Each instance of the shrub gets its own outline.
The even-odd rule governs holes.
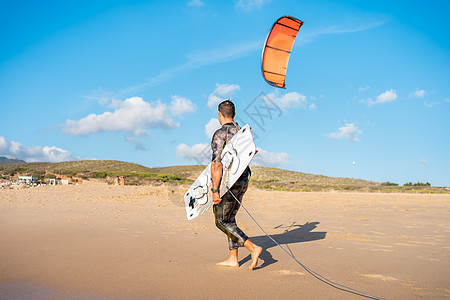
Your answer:
[[[72,171],[66,170],[60,172],[61,175],[65,175],[69,177],[70,177],[76,176],[77,173]]]
[[[99,172],[94,172],[92,175],[93,178],[106,178],[108,174],[106,172],[102,172],[103,171]]]
[[[400,185],[396,183],[392,183],[388,181],[389,182],[384,182],[380,184],[383,186],[396,186]]]
[[[412,182],[407,182],[409,183],[405,183],[404,186],[407,186],[412,187],[410,186],[419,187],[430,186],[432,185],[428,182],[425,183],[419,182],[413,184]]]
[[[38,180],[42,180],[43,179],[45,175],[45,171],[41,170],[36,170],[32,172],[31,176],[40,179]]]

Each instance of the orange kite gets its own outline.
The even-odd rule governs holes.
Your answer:
[[[303,22],[291,16],[283,16],[274,23],[267,37],[263,49],[261,65],[262,74],[267,83],[273,86],[281,88],[285,88],[285,80],[287,67],[291,51],[297,34],[300,28],[303,24]]]

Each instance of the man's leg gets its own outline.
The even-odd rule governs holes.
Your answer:
[[[233,211],[237,211],[238,203],[229,197],[224,196],[221,201],[218,205],[214,205],[213,209],[215,217],[215,221],[216,225],[220,230],[226,234],[228,238],[229,250],[229,257],[225,261],[217,263],[218,266],[235,267],[239,267],[238,256],[239,239],[241,239],[240,243],[244,243],[245,239],[249,239],[237,226],[234,216]]]
[[[252,260],[252,264],[249,267],[250,270],[252,270],[256,267],[258,263],[258,259],[262,251],[262,248],[253,243],[250,239],[247,239],[244,244],[244,245],[250,253],[251,255]]]
[[[245,182],[243,183],[237,183],[230,189],[234,196],[239,199],[238,203],[230,193],[224,195],[220,204],[214,206],[214,211],[216,222],[216,226],[228,236],[230,255],[227,260],[217,264],[221,266],[239,267],[238,258],[238,248],[239,244],[243,245],[250,251],[252,258],[252,263],[250,267],[251,271],[257,264],[258,258],[262,250],[262,248],[254,244],[236,224],[235,217],[240,207],[239,201],[241,202],[249,184]]]
[[[217,263],[218,266],[233,267],[239,267],[238,256],[238,249],[231,249],[230,252],[228,259],[222,262]]]
[[[244,248],[245,246],[250,253],[252,259],[252,263],[249,267],[250,270],[252,270],[256,267],[258,263],[258,259],[262,251],[262,248],[253,243],[250,239],[247,239],[244,243]],[[218,266],[235,267],[239,267],[238,256],[238,248],[230,250],[229,258],[228,259],[222,262],[217,263]]]

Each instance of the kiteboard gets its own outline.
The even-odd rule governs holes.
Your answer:
[[[230,189],[243,173],[256,153],[256,149],[251,132],[250,126],[247,124],[236,133],[226,145],[222,151],[221,157],[222,161],[222,178],[219,190],[220,190],[220,198]],[[212,193],[210,189],[212,183],[211,172],[211,162],[193,183],[184,196],[185,206],[188,220],[192,220],[200,215],[211,207],[213,203],[212,198]]]

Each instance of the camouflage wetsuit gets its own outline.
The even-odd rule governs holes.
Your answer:
[[[249,237],[236,225],[235,217],[240,207],[240,205],[229,192],[223,195],[222,200],[219,204],[214,204],[213,209],[215,217],[215,225],[228,236],[228,242],[230,250],[236,249],[246,241]],[[212,162],[221,162],[221,153],[226,144],[237,132],[240,128],[236,122],[232,123],[231,122],[225,124],[218,130],[214,133],[211,144],[212,152]],[[247,166],[247,168],[237,181],[231,188],[231,191],[241,203],[244,194],[247,190],[250,170]]]

